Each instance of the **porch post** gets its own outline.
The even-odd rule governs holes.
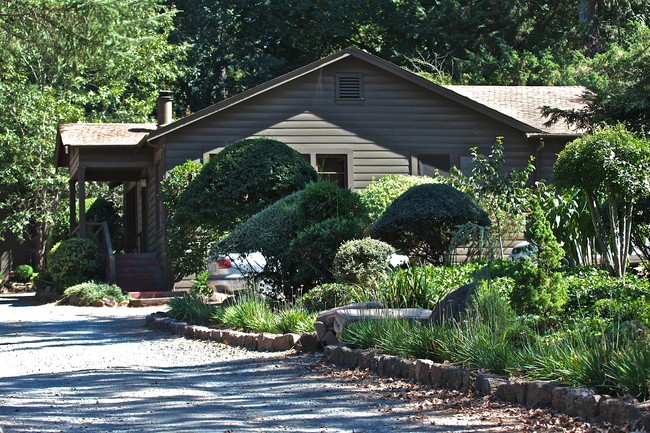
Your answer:
[[[69,182],[69,233],[72,233],[75,228],[76,224],[76,181],[71,179]]]
[[[78,169],[78,180],[79,184],[78,188],[79,204],[79,237],[85,238],[87,233],[86,221],[85,208],[85,192],[85,166],[80,165]]]

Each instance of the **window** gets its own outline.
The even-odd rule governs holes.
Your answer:
[[[316,169],[321,179],[328,180],[337,184],[342,187],[347,187],[347,155],[337,154],[316,154],[316,161],[317,164]]]
[[[473,162],[473,156],[471,155],[460,155],[459,158],[459,168],[460,170],[465,176],[470,177],[472,176]]]
[[[448,176],[450,169],[450,158],[448,154],[417,154],[417,174],[420,175],[434,176],[438,173],[443,176]]]
[[[363,102],[362,85],[362,78],[361,74],[336,74],[336,98],[337,102]]]

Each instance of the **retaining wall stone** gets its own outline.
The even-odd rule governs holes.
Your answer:
[[[552,402],[553,408],[563,412],[570,416],[579,416],[593,418],[599,415],[599,404],[603,396],[596,394],[593,389],[580,387],[558,387],[552,390]]]
[[[259,333],[249,333],[191,325],[171,319],[160,313],[146,317],[145,324],[148,328],[161,330],[191,338],[197,338],[245,347],[255,350],[284,351],[294,348],[304,351],[314,348],[323,350],[323,361],[350,368],[368,369],[381,376],[400,378],[421,383],[466,392],[472,390],[481,395],[492,395],[502,400],[531,407],[543,407],[552,408],[567,415],[600,420],[614,424],[628,424],[636,431],[650,431],[650,402],[640,403],[633,399],[621,399],[597,394],[594,389],[569,387],[543,381],[510,381],[503,377],[490,374],[474,374],[469,370],[446,364],[439,364],[427,359],[406,360],[399,357],[379,353],[372,349],[357,350],[338,344],[327,345],[323,348],[316,333],[282,335]]]

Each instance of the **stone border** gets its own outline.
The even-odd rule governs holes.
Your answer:
[[[631,398],[615,398],[605,395],[600,395],[590,388],[580,388],[565,386],[543,381],[511,381],[501,376],[479,373],[447,364],[439,364],[427,359],[408,360],[395,356],[382,354],[372,349],[359,350],[340,345],[325,346],[323,361],[328,361],[340,367],[349,368],[368,369],[380,376],[405,379],[427,385],[465,392],[472,391],[483,396],[491,395],[503,401],[530,407],[550,408],[570,416],[597,420],[619,425],[628,424],[636,431],[650,431],[650,401],[641,403]]]
[[[227,329],[217,329],[204,326],[192,325],[169,318],[163,313],[155,313],[146,317],[145,324],[146,328],[164,331],[183,336],[187,338],[212,341],[245,348],[250,350],[269,351],[273,352],[286,351],[293,349],[300,352],[314,352],[322,350],[322,346],[318,340],[315,333],[305,333],[301,335],[292,333],[286,334],[254,333],[243,332]]]
[[[570,416],[597,420],[619,425],[628,424],[635,431],[650,432],[650,401],[641,403],[631,398],[614,398],[596,393],[593,389],[564,386],[544,381],[513,381],[501,376],[477,372],[447,364],[441,364],[425,359],[408,360],[397,356],[383,354],[373,349],[352,349],[343,345],[329,345],[324,348],[323,362],[330,362],[342,368],[367,369],[380,376],[398,378],[436,387],[465,392],[471,391],[483,396],[492,395],[500,400],[529,407],[549,408]],[[315,352],[323,349],[315,333],[293,334],[250,333],[224,329],[218,329],[188,324],[167,317],[165,313],[155,313],[146,317],[145,324],[147,328],[164,331],[190,338],[212,341],[259,351],[287,351],[292,349],[304,352]]]

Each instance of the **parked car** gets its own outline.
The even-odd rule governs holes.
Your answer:
[[[245,290],[256,284],[255,276],[261,272],[266,264],[266,260],[262,254],[258,252],[254,252],[247,255],[235,254],[236,253],[209,258],[208,265],[209,276],[207,280],[207,284],[213,291],[221,293],[232,294]]]
[[[509,260],[513,261],[519,259],[525,259],[530,260],[534,258],[537,253],[537,249],[535,245],[525,241],[515,245],[508,256]]]
[[[229,294],[234,294],[250,288],[254,286],[259,289],[263,286],[268,287],[268,283],[259,280],[255,277],[260,274],[266,265],[266,259],[259,251],[245,255],[235,253],[209,258],[208,265],[209,276],[207,280],[207,284],[214,292]],[[397,254],[393,254],[390,258],[391,267],[399,267],[408,265],[409,261],[408,256]]]

